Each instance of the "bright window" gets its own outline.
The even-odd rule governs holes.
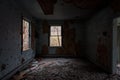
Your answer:
[[[61,30],[61,26],[51,26],[50,29],[50,47],[61,47],[62,45],[62,41]]]
[[[30,27],[30,23],[27,21],[23,19],[23,26],[22,30],[23,34],[22,35],[22,40],[23,38],[22,43],[23,51],[25,51],[29,49],[30,49],[30,38],[29,33],[30,35],[30,29],[29,31]]]

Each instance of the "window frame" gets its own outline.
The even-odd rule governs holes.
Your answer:
[[[62,29],[62,25],[50,25],[49,30],[49,40],[48,44],[49,42],[49,47],[52,48],[59,48],[63,47],[63,40]],[[51,27],[54,26],[60,26],[61,28],[61,35],[60,34],[59,36],[61,36],[61,42],[61,46],[51,46],[50,44],[50,40],[51,36],[58,36],[58,35],[51,35]]]
[[[21,51],[24,52],[29,51],[31,48],[31,21],[28,19],[24,17],[22,17],[21,22],[22,23],[21,27],[22,25],[21,30]],[[23,50],[23,23],[24,25],[23,20],[27,21],[29,24],[29,32],[28,33],[29,37],[28,35],[29,39],[28,44],[29,44],[29,48],[27,50]]]

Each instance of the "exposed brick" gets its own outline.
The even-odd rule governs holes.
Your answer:
[[[75,47],[75,29],[74,28],[70,28],[69,26],[70,22],[69,20],[65,21],[64,20],[63,31],[63,42],[64,50],[64,54],[71,55],[75,55],[76,54]]]

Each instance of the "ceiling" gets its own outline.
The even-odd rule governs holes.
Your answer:
[[[18,4],[19,4],[33,16],[34,18],[39,19],[54,20],[58,20],[73,19],[87,19],[91,17],[93,15],[98,11],[103,8],[107,6],[107,4],[108,4],[106,0],[17,0]]]

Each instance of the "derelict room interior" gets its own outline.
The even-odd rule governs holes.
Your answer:
[[[119,37],[120,31],[120,0],[0,0],[0,80],[120,80],[120,35]]]

